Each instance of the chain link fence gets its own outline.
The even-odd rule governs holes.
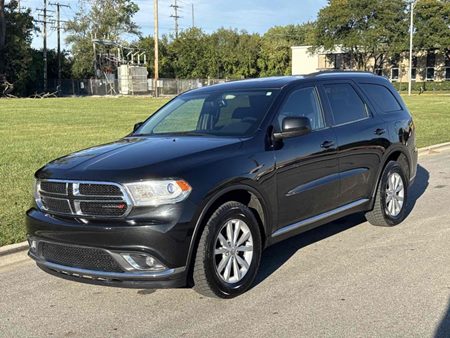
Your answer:
[[[47,91],[40,88],[30,97],[74,96],[97,96],[120,95],[155,95],[155,84],[153,79],[148,79],[142,80],[146,83],[138,85],[127,83],[125,89],[124,83],[117,80],[95,79],[83,79],[81,80],[69,79],[67,80],[62,80],[59,86],[57,80],[48,80]],[[158,96],[174,96],[189,90],[230,81],[229,79],[213,79],[159,79],[157,82]]]

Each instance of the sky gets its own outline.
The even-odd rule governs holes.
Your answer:
[[[179,19],[180,29],[190,28],[192,24],[192,3],[194,6],[195,26],[200,28],[209,33],[221,27],[242,29],[252,33],[264,33],[271,27],[276,25],[299,24],[309,21],[315,20],[319,9],[326,5],[328,0],[229,0],[177,0],[179,6],[181,6],[179,14],[183,17]],[[139,5],[140,10],[135,17],[135,21],[141,28],[143,35],[153,34],[153,0],[134,0]],[[176,0],[159,0],[159,17],[160,35],[174,33],[174,19],[170,17],[174,10],[170,6]],[[78,8],[78,0],[48,0],[49,3],[54,2],[70,5],[71,8],[61,8],[62,20],[67,20],[73,17]],[[31,8],[36,18],[38,13],[35,9],[43,7],[44,0],[21,0],[21,6]],[[50,29],[48,40],[48,47],[53,49],[56,45],[56,31]],[[42,48],[42,35],[35,35],[33,42],[33,47]]]

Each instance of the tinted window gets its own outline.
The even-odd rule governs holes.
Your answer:
[[[382,113],[384,113],[401,110],[402,109],[398,102],[394,96],[389,89],[381,85],[371,84],[362,84],[361,86],[365,91],[367,95],[378,107]]]
[[[284,104],[278,116],[278,127],[281,129],[283,119],[287,117],[298,117],[302,116],[310,119],[312,129],[319,129],[324,127],[324,123],[322,113],[315,88],[311,87],[297,90],[291,93]]]
[[[360,120],[368,116],[367,108],[365,104],[350,84],[331,84],[329,85],[324,85],[325,92],[327,96],[332,109],[335,125],[338,125],[354,121]]]

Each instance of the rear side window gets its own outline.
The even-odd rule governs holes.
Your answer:
[[[369,97],[382,113],[387,113],[402,110],[400,105],[397,100],[389,89],[384,86],[375,84],[361,84],[361,86],[364,90],[368,97]]]
[[[366,105],[351,85],[343,83],[345,84],[330,84],[324,85],[325,92],[331,106],[335,124],[338,125],[360,120],[368,117],[368,111]]]

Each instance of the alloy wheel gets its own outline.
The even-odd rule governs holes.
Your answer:
[[[214,254],[215,266],[216,272],[222,281],[232,284],[241,281],[248,271],[252,262],[253,254],[253,238],[249,227],[243,220],[237,219],[233,219],[226,222],[221,229],[218,234],[215,245]]]
[[[397,172],[393,172],[393,173],[389,175],[386,186],[386,194],[385,209],[387,214],[392,217],[397,217],[400,213],[403,207],[404,201],[404,192],[405,194],[404,184],[401,176]]]

